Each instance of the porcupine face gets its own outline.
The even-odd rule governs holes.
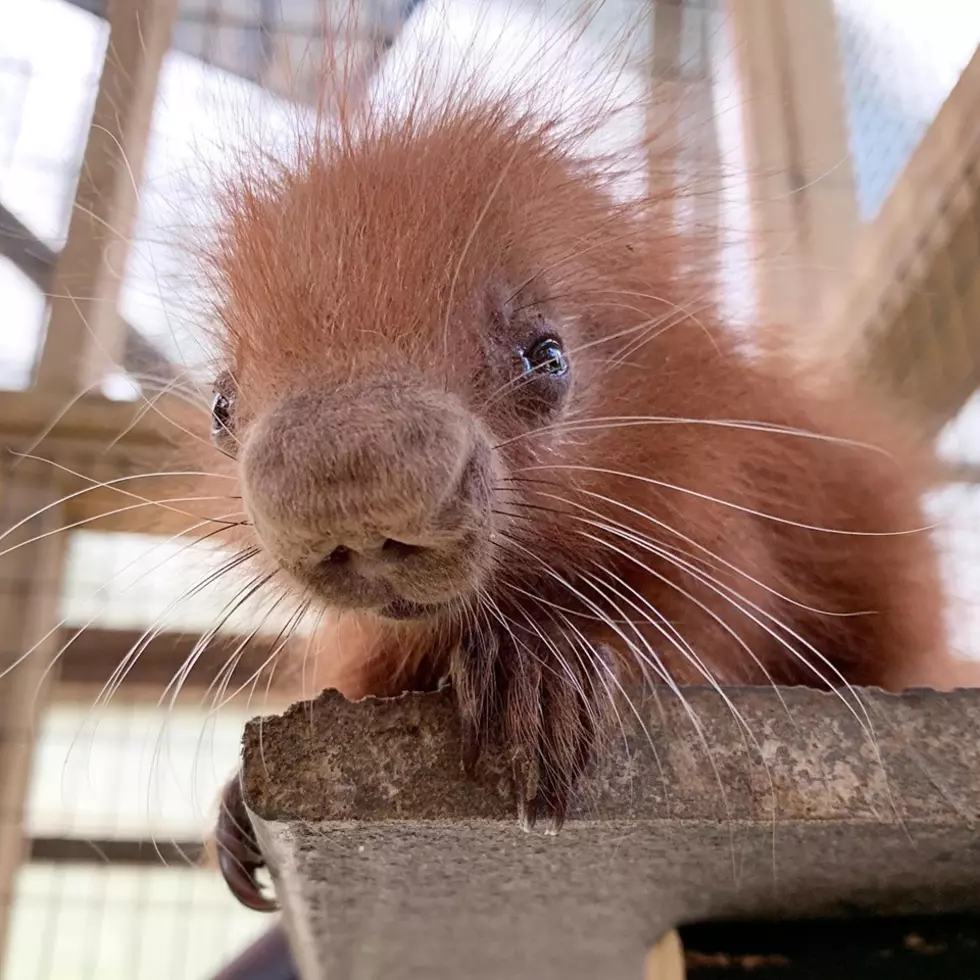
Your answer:
[[[240,192],[227,224],[219,276],[223,304],[219,338],[226,369],[216,381],[213,426],[218,445],[236,458],[243,500],[260,546],[284,570],[327,605],[397,619],[429,617],[470,599],[502,569],[514,575],[523,548],[559,548],[553,515],[516,523],[513,506],[525,497],[512,472],[561,449],[560,424],[587,389],[595,327],[586,309],[590,288],[571,287],[570,275],[581,277],[584,261],[566,243],[608,228],[594,195],[570,180],[564,163],[539,135],[479,113],[442,130],[386,138],[309,160],[304,170]],[[480,147],[479,159],[459,154],[463,145]]]

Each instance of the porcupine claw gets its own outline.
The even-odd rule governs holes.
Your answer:
[[[216,841],[219,869],[229,889],[242,905],[254,911],[270,912],[278,910],[278,903],[264,895],[255,874],[265,863],[259,851],[252,827],[243,800],[240,780],[237,776],[225,786],[222,796],[216,833]]]

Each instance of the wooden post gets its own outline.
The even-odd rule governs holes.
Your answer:
[[[35,385],[43,391],[66,396],[96,385],[123,353],[125,330],[116,306],[138,202],[139,186],[161,64],[169,43],[177,0],[108,0],[109,42],[66,243],[58,259],[53,279],[48,328],[36,370]],[[0,572],[0,951],[3,947],[17,872],[24,855],[24,809],[37,726],[55,671],[49,668],[58,642],[57,620],[66,534],[56,533],[63,524],[60,472],[48,464],[21,459],[0,473]],[[10,546],[34,539],[11,553]]]
[[[35,378],[39,387],[71,393],[98,385],[113,363],[122,361],[126,336],[117,305],[139,199],[139,189],[161,65],[169,44],[177,6],[176,0],[106,0],[110,36],[64,252],[60,258],[52,283],[49,323]]]
[[[679,934],[676,930],[671,930],[652,948],[645,962],[643,980],[685,980],[686,972],[683,947]]]
[[[702,281],[706,272],[705,261],[712,265],[717,258],[719,149],[714,115],[712,66],[709,36],[714,12],[705,5],[678,0],[652,0],[652,52],[650,60],[651,92],[646,121],[649,137],[649,163],[650,189],[658,203],[650,215],[663,228],[673,225],[694,233],[710,250],[664,256],[663,262],[675,261],[674,269],[662,268],[663,275]],[[688,272],[683,263],[693,262],[695,267]]]
[[[651,85],[652,89],[648,112],[647,123],[651,136],[651,146],[656,158],[651,160],[653,181],[663,181],[673,186],[677,179],[678,131],[682,103],[680,73],[680,57],[684,11],[682,0],[653,0],[652,32]]]
[[[25,850],[24,811],[37,721],[54,672],[48,669],[57,646],[58,631],[51,632],[56,623],[66,535],[55,533],[60,525],[60,507],[50,505],[57,502],[61,493],[51,467],[25,460],[14,471],[8,462],[0,476],[0,673],[0,951],[2,955],[16,876]],[[37,540],[11,552],[10,547],[33,538]],[[16,661],[37,644],[36,649],[15,668]]]
[[[755,252],[753,266],[760,321],[793,329],[793,342],[803,336],[828,295],[850,277],[848,259],[858,228],[858,215],[846,128],[846,118],[832,0],[727,0],[733,52],[740,84]]]

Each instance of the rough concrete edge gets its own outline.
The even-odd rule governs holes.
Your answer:
[[[570,820],[628,820],[632,822],[696,819],[712,821],[765,821],[822,820],[958,824],[975,822],[980,812],[980,747],[973,736],[980,721],[980,690],[965,688],[944,694],[924,687],[898,694],[867,688],[856,691],[873,722],[877,746],[866,737],[859,713],[836,693],[803,688],[684,688],[685,697],[709,718],[718,738],[699,763],[692,728],[683,734],[684,711],[675,697],[637,692],[634,705],[664,740],[666,760],[658,759],[633,729],[634,754],[613,749],[585,780]],[[281,714],[248,722],[243,739],[243,770],[246,804],[255,818],[280,823],[514,820],[515,806],[508,762],[498,751],[482,758],[475,780],[463,776],[459,760],[459,729],[450,691],[348,701],[336,691],[326,691],[315,699],[294,704]],[[750,745],[724,702],[727,697],[765,738],[757,745]],[[722,807],[719,780],[731,791]]]

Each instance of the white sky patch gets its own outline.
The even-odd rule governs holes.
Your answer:
[[[303,111],[251,83],[233,77],[174,50],[168,54],[161,73],[153,131],[147,153],[138,220],[120,304],[123,315],[178,363],[198,368],[209,359],[196,326],[205,297],[195,273],[192,251],[212,225],[214,182],[234,166],[240,155],[257,145],[270,152],[285,145],[303,119]]]
[[[862,218],[869,220],[876,214],[906,162],[980,43],[980,3],[975,0],[835,0],[843,77],[848,97],[849,133]]]
[[[616,180],[612,189],[627,198],[645,191],[642,142],[646,126],[645,94],[648,82],[638,72],[637,63],[650,32],[634,8],[612,5],[595,9],[565,0],[530,3],[520,0],[425,0],[406,26],[375,76],[371,99],[380,112],[401,118],[414,110],[437,115],[466,92],[466,98],[482,104],[503,98],[515,113],[550,122],[585,156],[597,153],[615,156],[618,168],[628,161],[629,176]],[[597,111],[611,113],[607,121],[580,141],[582,128],[591,124]],[[587,29],[583,32],[575,18],[576,10],[587,10]]]
[[[102,56],[106,32],[103,22],[58,0],[21,0],[4,11],[4,26],[0,36],[0,201],[49,245],[59,246],[64,238],[74,183],[72,177],[81,149],[94,96],[93,82]],[[0,294],[3,298],[3,325],[0,329],[0,388],[21,388],[28,383],[44,319],[45,304],[37,288],[6,260],[0,260]]]

